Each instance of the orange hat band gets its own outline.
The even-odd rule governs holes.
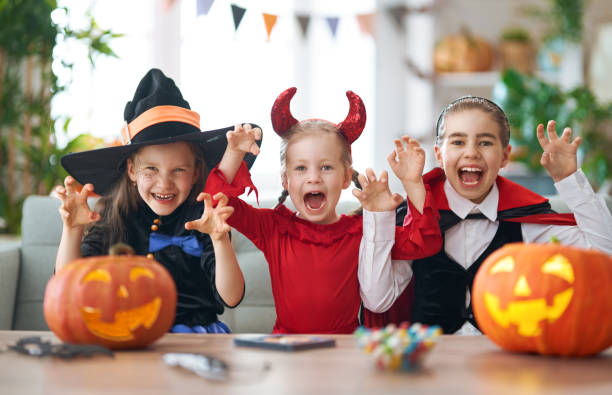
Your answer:
[[[188,124],[200,129],[200,117],[198,113],[181,107],[168,105],[154,107],[142,113],[129,124],[125,123],[121,131],[123,145],[128,145],[137,134],[148,127],[163,122],[180,122]]]

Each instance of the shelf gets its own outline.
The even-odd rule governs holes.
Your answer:
[[[490,71],[488,72],[454,72],[438,73],[436,76],[435,82],[438,86],[447,87],[493,87],[500,77],[500,71]],[[558,83],[559,77],[557,72],[548,72],[539,70],[535,72],[535,77],[548,83],[553,84]]]
[[[487,72],[458,72],[440,73],[436,75],[436,84],[448,87],[491,87],[499,80],[500,72],[498,71],[491,71]]]

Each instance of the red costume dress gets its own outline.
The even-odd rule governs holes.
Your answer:
[[[357,273],[359,258],[359,247],[362,236],[362,215],[341,216],[336,223],[325,225],[317,224],[298,218],[296,214],[282,205],[274,209],[261,209],[253,207],[237,198],[248,186],[256,191],[244,162],[231,185],[227,183],[223,174],[216,167],[208,177],[205,191],[212,194],[221,191],[229,197],[229,203],[235,210],[227,223],[245,235],[263,252],[268,263],[277,316],[273,333],[351,333],[357,328],[360,303],[359,285]],[[431,194],[428,192],[422,216],[414,207],[410,207],[403,227],[396,227],[396,236],[392,254],[394,259],[417,259],[434,254],[440,249],[442,241],[438,225],[438,213],[432,206]]]

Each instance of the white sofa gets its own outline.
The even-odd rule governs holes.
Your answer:
[[[42,304],[45,286],[53,271],[54,263],[61,232],[61,221],[57,210],[60,203],[58,199],[45,196],[29,196],[23,205],[22,236],[21,243],[0,245],[0,330],[14,329],[31,330],[47,330],[42,310]],[[236,309],[227,309],[221,318],[233,331],[238,333],[251,332],[263,333],[271,331],[275,318],[274,304],[271,291],[268,267],[263,255],[251,242],[238,232],[232,230],[232,242],[245,278],[246,292],[242,302]],[[338,212],[345,213],[357,208],[357,201],[349,201],[339,204]],[[566,212],[567,208],[560,200],[552,198],[551,204],[558,212]],[[272,199],[260,200],[261,207],[271,207],[277,202]],[[612,199],[607,198],[608,207],[612,209]]]

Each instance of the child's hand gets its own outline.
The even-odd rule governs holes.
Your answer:
[[[577,137],[571,142],[572,129],[566,126],[561,137],[557,137],[556,128],[556,121],[550,120],[547,125],[547,131],[548,137],[545,136],[543,123],[537,126],[537,138],[544,152],[543,153],[540,162],[548,172],[555,182],[557,182],[576,172],[578,167],[577,162],[577,150],[581,143],[581,138]]]
[[[232,206],[227,206],[228,199],[226,195],[219,191],[214,197],[214,199],[219,201],[216,207],[213,206],[210,194],[206,193],[200,193],[197,198],[198,201],[204,201],[204,211],[200,219],[185,223],[185,229],[190,230],[194,229],[200,231],[198,232],[209,234],[212,240],[219,240],[226,235],[230,231],[230,227],[226,221],[232,214],[234,210]]]
[[[56,195],[61,199],[62,203],[59,210],[64,226],[68,228],[77,228],[100,220],[100,214],[91,210],[87,203],[88,196],[93,192],[94,188],[92,184],[88,184],[84,185],[80,192],[76,191],[75,186],[75,181],[72,177],[67,176],[64,181],[64,186],[56,186],[55,191]]]
[[[249,123],[244,125],[236,125],[234,130],[228,131],[226,135],[228,142],[227,150],[230,150],[242,153],[251,153],[254,155],[259,155],[259,148],[255,141],[261,139],[262,133],[260,128],[253,128]]]
[[[388,175],[386,171],[381,172],[378,180],[372,169],[366,169],[366,176],[359,174],[358,178],[363,190],[353,189],[352,193],[360,202],[364,209],[374,212],[381,211],[391,211],[396,209],[403,199],[398,193],[392,194],[388,185]]]
[[[417,141],[407,136],[402,136],[401,139],[394,139],[395,148],[387,158],[389,164],[394,173],[402,183],[406,189],[412,185],[422,183],[422,175],[425,163],[425,151]]]

